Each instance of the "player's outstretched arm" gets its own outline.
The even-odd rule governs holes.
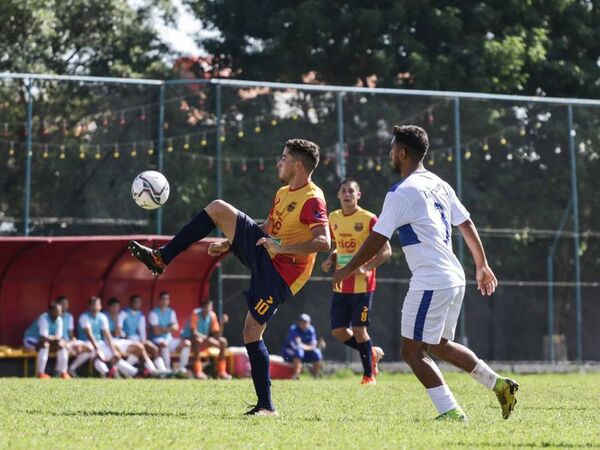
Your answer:
[[[468,219],[458,226],[459,229],[473,257],[476,267],[476,273],[477,289],[484,295],[489,295],[493,294],[498,284],[496,277],[488,264],[482,243],[476,228],[471,219]]]
[[[313,237],[311,240],[305,241],[300,243],[282,246],[269,237],[260,238],[256,243],[257,246],[263,245],[271,254],[293,254],[304,255],[319,252],[326,252],[330,250],[331,246],[331,240],[328,226],[324,226],[314,226],[311,230]]]
[[[334,274],[333,281],[335,286],[339,284],[361,266],[372,259],[384,246],[388,242],[388,238],[374,231],[372,231],[363,243],[360,248],[347,265],[337,270]]]

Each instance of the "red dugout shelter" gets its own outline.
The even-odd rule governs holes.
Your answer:
[[[114,296],[121,300],[122,306],[127,306],[132,293],[141,295],[145,314],[156,304],[160,291],[168,291],[171,295],[171,303],[177,314],[181,327],[194,308],[199,306],[203,299],[208,298],[210,276],[220,259],[207,255],[207,246],[215,239],[205,239],[195,244],[170,264],[168,270],[158,278],[153,277],[145,267],[128,253],[127,244],[132,238],[148,245],[162,245],[168,241],[165,236],[85,236],[87,237],[27,238],[0,237],[0,344],[15,346],[21,346],[24,331],[37,316],[47,310],[49,302],[64,294],[70,299],[70,310],[76,319],[87,307],[87,299],[92,295],[98,295],[105,301]]]

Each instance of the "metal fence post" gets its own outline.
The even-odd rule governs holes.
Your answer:
[[[26,161],[25,170],[24,203],[24,236],[29,236],[30,232],[30,215],[31,193],[31,181],[32,159],[32,117],[33,99],[31,90],[33,86],[33,82],[30,78],[25,80],[27,100],[27,117],[26,132],[27,136],[26,143]]]
[[[164,155],[163,151],[164,137],[164,115],[165,93],[165,85],[161,84],[159,90],[159,100],[158,123],[157,149],[158,171],[162,173],[164,165]],[[156,225],[156,234],[161,236],[162,232],[163,212],[162,208],[157,208]]]
[[[580,254],[579,217],[578,203],[577,176],[575,146],[575,133],[573,122],[573,106],[569,103],[568,109],[569,145],[571,173],[572,200],[573,204],[573,222],[574,244],[575,274],[575,299],[576,321],[576,361],[582,361],[582,328],[581,283]]]
[[[460,106],[460,99],[457,97],[454,98],[454,134],[456,184],[456,193],[458,198],[462,201],[463,197],[462,188],[462,162],[461,139]],[[468,340],[466,335],[465,326],[466,302],[463,302],[462,309],[459,318],[459,334],[461,342],[466,345]],[[458,258],[462,266],[463,265],[464,257],[464,242],[462,237],[459,233],[458,237],[457,248]]]
[[[216,87],[216,161],[216,197],[221,200],[223,196],[222,179],[222,157],[221,134],[222,108],[222,97],[221,86],[216,79],[217,82]],[[223,314],[223,286],[222,267],[220,262],[217,267],[217,314],[220,320]],[[221,231],[217,229],[217,236],[221,238],[222,234]]]
[[[343,92],[337,92],[337,110],[338,132],[337,166],[337,174],[340,180],[346,179],[346,159],[344,144],[344,130],[343,107]]]

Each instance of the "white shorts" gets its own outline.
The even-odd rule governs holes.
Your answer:
[[[113,339],[114,345],[116,346],[120,353],[124,354],[128,353],[128,348],[132,345],[136,343],[130,339],[126,339],[116,338],[117,339]]]
[[[81,347],[86,347],[91,348],[91,344],[89,341],[77,340],[68,340],[67,343],[67,348],[70,354],[72,355],[76,355]]]
[[[142,343],[143,341],[139,335],[130,335],[132,336],[127,336],[127,339],[131,341],[138,342]]]
[[[175,352],[177,348],[182,341],[182,339],[178,338],[173,338],[169,339],[165,338],[154,338],[153,337],[152,342],[156,344],[157,346],[163,343],[167,344],[170,352]]]
[[[28,350],[37,350],[36,348],[38,341],[39,343],[38,339],[30,337],[24,339],[23,343],[24,348]]]
[[[405,298],[402,311],[401,328],[401,335],[406,338],[434,345],[439,344],[442,338],[453,341],[456,326],[460,312],[465,291],[464,285],[440,290],[427,290],[409,291]]]

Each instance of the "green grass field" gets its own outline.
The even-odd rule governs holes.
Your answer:
[[[273,391],[280,418],[244,417],[245,401],[254,401],[251,380],[229,382],[181,380],[115,380],[81,379],[74,380],[0,379],[0,448],[15,448],[278,448],[365,448],[588,447],[600,448],[600,374],[524,375],[514,377],[521,383],[516,411],[510,419],[503,421],[495,396],[464,374],[448,374],[447,380],[470,419],[468,424],[435,422],[436,413],[424,390],[411,375],[380,375],[378,386],[360,387],[358,375],[340,374],[317,381],[306,377],[299,381],[274,381]]]

